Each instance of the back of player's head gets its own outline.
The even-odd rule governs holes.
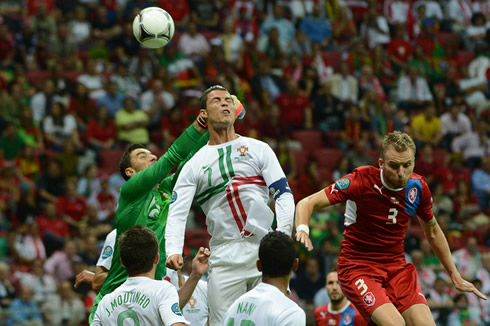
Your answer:
[[[118,245],[121,261],[130,276],[151,271],[153,267],[155,259],[158,253],[158,249],[159,245],[156,236],[152,230],[146,227],[140,225],[136,225],[125,232],[120,236]]]
[[[226,88],[220,85],[214,85],[205,90],[205,91],[201,97],[200,100],[200,108],[206,110],[207,108],[207,100],[209,93],[213,92],[211,91],[219,90],[229,92]]]
[[[389,147],[391,146],[398,152],[404,152],[408,149],[411,148],[414,156],[416,151],[416,146],[414,142],[411,137],[407,134],[399,131],[394,131],[394,132],[387,134],[383,139],[381,143],[381,156],[384,160],[385,154]]]
[[[280,231],[273,231],[264,236],[260,243],[259,250],[259,254],[258,254],[262,270],[263,276],[276,277],[286,276],[289,275],[293,267],[294,262],[296,259],[296,248],[294,242],[291,237]]]
[[[121,176],[127,181],[130,177],[126,175],[125,170],[130,167],[131,167],[131,161],[130,157],[132,152],[137,149],[141,148],[145,148],[146,150],[146,146],[142,144],[131,144],[126,150],[123,154],[120,160],[119,164],[119,168]]]

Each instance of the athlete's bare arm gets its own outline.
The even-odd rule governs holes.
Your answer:
[[[316,193],[309,196],[299,201],[296,207],[295,224],[297,228],[300,225],[309,225],[309,220],[313,212],[319,209],[327,207],[331,204],[330,203],[324,189],[322,189]],[[305,231],[297,231],[296,236],[296,240],[304,245],[309,251],[313,250],[313,246],[311,241],[308,235]]]
[[[194,290],[202,276],[207,270],[209,265],[208,260],[209,260],[210,252],[208,248],[201,247],[192,262],[192,271],[189,276],[189,277],[182,287],[178,290],[179,298],[179,305],[182,310],[188,302],[191,297]]]
[[[108,274],[109,270],[102,266],[96,266],[95,274],[92,282],[92,286],[93,290],[97,293],[99,293]]]
[[[487,297],[477,290],[473,284],[467,281],[462,278],[453,261],[447,241],[434,216],[431,220],[425,221],[420,218],[418,219],[424,231],[425,235],[431,246],[434,252],[441,262],[449,274],[453,283],[458,291],[465,292],[471,292],[473,293],[482,299],[487,299]]]
[[[92,289],[98,294],[108,274],[108,270],[104,267],[100,266],[96,266],[95,273],[87,270],[80,272],[76,277],[74,287],[78,288],[81,283],[88,283],[92,285]]]

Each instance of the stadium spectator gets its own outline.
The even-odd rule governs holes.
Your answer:
[[[345,61],[340,64],[339,72],[331,76],[328,80],[330,84],[331,90],[332,95],[337,99],[341,101],[344,106],[351,103],[357,103],[358,99],[359,91],[359,84],[357,80],[350,72],[349,66]]]
[[[18,128],[14,122],[9,122],[6,127],[3,131],[0,140],[0,150],[2,154],[3,159],[9,161],[13,161],[16,157],[22,153],[24,148],[25,148],[25,144],[24,140],[20,136]]]
[[[33,299],[36,303],[40,306],[48,300],[52,296],[56,293],[57,288],[57,284],[53,277],[45,273],[43,269],[43,260],[37,259],[32,263],[32,270],[29,272],[19,272],[17,275],[19,279],[20,285],[25,285],[31,288],[34,294]]]
[[[146,127],[150,124],[150,120],[147,114],[143,111],[136,108],[134,99],[126,96],[122,109],[118,111],[115,117],[115,123],[118,131],[117,136],[118,140],[126,144],[135,144],[139,143],[144,144],[149,144],[149,133]]]
[[[281,93],[275,100],[278,105],[281,112],[281,118],[285,120],[288,123],[290,130],[301,129],[311,129],[313,125],[311,105],[308,98],[301,93],[300,92],[297,82],[293,80],[288,80],[286,91]]]
[[[289,42],[292,41],[295,35],[295,28],[292,22],[288,20],[285,16],[285,9],[283,5],[279,4],[275,4],[272,11],[272,15],[268,15],[260,27],[261,34],[269,34],[270,30],[274,28],[278,30],[279,34],[279,39]]]
[[[473,9],[471,1],[467,0],[450,0],[447,5],[447,15],[451,23],[452,31],[459,33],[461,33],[471,24],[471,20],[473,13]]]
[[[179,40],[178,46],[180,51],[186,56],[190,58],[197,64],[201,62],[203,58],[210,50],[210,46],[207,40],[203,34],[198,32],[196,23],[191,22],[187,26],[187,31],[183,33]]]
[[[16,296],[16,289],[13,281],[12,280],[11,270],[9,265],[5,261],[0,261],[0,307],[3,309],[7,308],[12,302],[12,301]]]
[[[88,39],[91,34],[92,27],[90,23],[87,18],[87,14],[86,9],[82,6],[77,6],[74,11],[74,17],[69,23],[70,28],[72,36],[75,42],[79,45],[83,44]]]
[[[88,146],[93,149],[97,151],[102,150],[113,148],[116,144],[116,127],[114,121],[110,116],[107,107],[100,107],[97,111],[96,116],[90,119],[88,123],[86,135]]]
[[[426,294],[428,304],[432,312],[432,315],[435,321],[440,324],[445,325],[447,321],[448,316],[454,305],[453,301],[451,297],[448,293],[449,291],[449,287],[446,281],[442,278],[439,277],[435,279],[433,288]]]
[[[84,215],[86,214],[87,206],[86,200],[81,194],[77,192],[77,186],[75,180],[67,180],[65,187],[65,194],[59,197],[57,201],[57,211],[60,215],[68,224],[72,228],[76,228]]]
[[[422,113],[415,115],[411,123],[411,129],[413,133],[416,144],[420,146],[426,143],[430,143],[433,147],[438,147],[442,137],[442,128],[441,123],[439,117],[437,117],[435,107],[431,104],[427,104]]]
[[[315,4],[311,13],[305,16],[300,22],[299,27],[309,38],[312,42],[321,44],[323,48],[331,44],[333,39],[333,33],[332,24],[329,18],[322,15],[321,8],[319,4]]]
[[[190,6],[191,20],[197,24],[199,30],[214,31],[218,31],[220,22],[219,17],[219,12],[220,12],[218,4],[213,1],[201,0],[196,0],[191,2],[190,1]]]
[[[436,180],[442,183],[443,190],[443,194],[454,195],[458,181],[463,181],[469,184],[470,180],[470,170],[464,166],[464,159],[461,154],[454,153],[450,158],[448,165],[442,167],[438,169],[434,176]]]
[[[474,131],[469,130],[465,133],[453,139],[451,145],[452,151],[456,153],[462,153],[467,167],[473,169],[481,165],[483,158],[490,155],[490,141],[489,136],[490,130],[486,121],[482,120],[479,120]]]
[[[471,132],[472,130],[471,121],[469,117],[461,110],[465,109],[457,103],[453,102],[449,107],[449,111],[444,113],[440,116],[440,120],[442,128],[442,134],[443,138],[441,142],[441,146],[447,149],[451,149],[452,141],[455,138]],[[452,151],[459,152],[463,152],[460,150],[454,150]]]
[[[317,291],[321,288],[325,286],[325,279],[321,273],[318,259],[314,257],[309,257],[304,260],[304,265],[302,270],[298,271],[295,278],[292,280],[291,285],[295,290],[298,295],[298,297],[306,303],[312,303],[314,297]]]
[[[426,79],[420,76],[417,68],[411,65],[408,69],[408,74],[400,77],[398,81],[397,100],[400,108],[408,112],[415,110],[424,108],[429,102],[433,100],[433,97],[431,93]]]
[[[74,272],[73,265],[76,263],[81,261],[81,259],[77,254],[77,249],[74,241],[70,240],[65,242],[63,250],[58,251],[52,254],[45,262],[44,266],[44,270],[55,278],[59,282],[66,280],[71,280],[74,276]]]
[[[418,280],[423,293],[428,293],[431,288],[433,288],[436,277],[435,272],[430,268],[424,265],[424,258],[423,253],[419,250],[413,250],[410,255],[412,264],[413,264],[416,270]]]
[[[33,299],[33,294],[32,290],[29,286],[23,285],[20,289],[19,296],[14,299],[10,305],[8,311],[9,316],[7,320],[7,326],[20,326],[24,325],[35,326],[39,326],[43,325],[43,321],[40,308]]]
[[[313,112],[312,113],[314,122],[316,127],[323,132],[331,130],[339,130],[343,124],[344,114],[343,107],[338,99],[333,95],[331,84],[327,81],[322,84],[317,94],[312,101]]]
[[[70,281],[62,281],[59,286],[58,293],[53,295],[42,304],[43,315],[47,323],[54,326],[75,325],[79,325],[84,322],[85,318],[86,318],[84,304],[72,289],[72,285]]]
[[[152,81],[151,89],[148,90],[141,95],[141,110],[147,114],[150,120],[150,128],[154,128],[158,127],[160,121],[164,116],[168,115],[170,110],[173,109],[176,103],[176,99],[174,98],[173,94],[165,90],[162,80],[157,79]],[[143,143],[148,143],[146,142],[140,142]]]
[[[54,102],[50,108],[50,113],[44,118],[43,125],[43,129],[46,142],[50,148],[58,152],[64,147],[65,142],[70,141],[76,146],[81,146],[79,135],[77,129],[77,123],[73,115],[67,112],[63,104],[59,102]]]
[[[479,201],[480,206],[483,211],[487,211],[489,207],[490,199],[490,156],[483,157],[482,167],[474,170],[471,176],[473,190]]]
[[[105,92],[104,88],[105,78],[98,70],[96,61],[92,59],[88,59],[86,65],[84,73],[77,77],[77,81],[85,86],[88,90],[91,98],[96,100],[104,96]]]
[[[379,15],[377,11],[375,6],[370,6],[368,9],[367,15],[365,15],[362,23],[360,29],[360,35],[363,40],[367,42],[369,48],[372,49],[376,48],[379,45],[385,45],[389,43],[391,38],[390,37],[389,25],[386,19],[383,15]]]
[[[466,239],[466,243],[464,247],[453,252],[453,255],[452,255],[456,265],[461,272],[461,274],[465,277],[470,279],[474,279],[478,270],[482,266],[481,258],[481,254],[478,248],[478,243],[476,237],[471,236]]]

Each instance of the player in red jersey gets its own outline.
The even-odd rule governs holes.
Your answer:
[[[473,284],[463,279],[454,265],[446,239],[433,215],[431,193],[423,177],[414,173],[415,144],[407,134],[397,131],[386,135],[381,144],[380,168],[369,166],[360,167],[328,187],[300,201],[296,208],[296,239],[312,251],[312,245],[308,235],[309,231],[308,222],[313,211],[324,207],[346,201],[344,240],[341,245],[338,266],[338,276],[343,291],[364,317],[379,325],[435,325],[425,297],[418,284],[414,265],[406,263],[403,251],[403,244],[408,222],[412,216],[417,215],[426,237],[437,256],[448,272],[453,283],[458,291],[471,292],[483,299],[487,299]]]
[[[331,303],[316,308],[314,312],[315,322],[315,326],[362,326],[367,325],[367,322],[359,313],[351,302],[349,302],[341,290],[339,284],[337,271],[334,270],[327,274],[326,281],[326,289]]]

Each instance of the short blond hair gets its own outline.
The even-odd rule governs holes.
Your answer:
[[[399,131],[394,131],[394,132],[387,134],[383,139],[381,143],[381,149],[380,147],[381,157],[384,159],[387,150],[391,146],[398,152],[405,152],[408,148],[412,149],[413,155],[415,155],[416,150],[416,146],[414,142],[411,137],[407,134]]]

